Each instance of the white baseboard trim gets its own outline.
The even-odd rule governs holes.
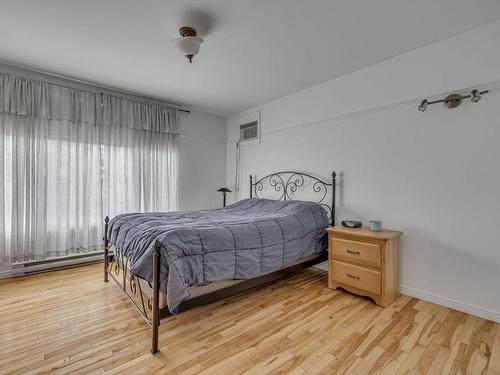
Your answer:
[[[445,297],[440,296],[430,293],[418,290],[406,286],[400,285],[400,292],[405,295],[423,300],[440,305],[460,311],[476,316],[499,323],[500,323],[500,313],[477,306],[455,300]]]
[[[84,257],[72,259],[62,259],[59,261],[36,265],[23,267],[16,267],[6,271],[0,271],[0,279],[3,279],[21,276],[31,273],[43,272],[44,271],[49,271],[53,269],[68,267],[99,261],[103,259],[103,255],[96,255],[92,256]]]
[[[9,270],[5,271],[0,271],[0,279],[3,279],[12,277],[11,271]]]

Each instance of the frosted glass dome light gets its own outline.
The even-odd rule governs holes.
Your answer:
[[[182,27],[178,30],[181,36],[173,40],[172,43],[176,47],[178,51],[186,57],[191,64],[194,56],[199,53],[200,46],[204,39],[197,36],[197,31],[190,27]]]

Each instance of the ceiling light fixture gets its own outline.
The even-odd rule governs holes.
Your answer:
[[[172,40],[172,42],[181,54],[182,53],[188,60],[191,64],[194,56],[199,53],[200,46],[204,39],[197,36],[197,32],[194,28],[186,26],[182,26],[179,30],[180,37]]]

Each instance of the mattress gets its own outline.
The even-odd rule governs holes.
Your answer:
[[[224,208],[189,212],[151,213],[135,213],[119,215],[110,221],[107,236],[110,243],[115,246],[117,255],[127,257],[131,272],[148,282],[152,282],[152,258],[154,241],[158,240],[161,244],[160,259],[160,291],[166,295],[167,305],[171,313],[176,313],[181,302],[191,297],[191,288],[221,281],[251,279],[289,266],[304,258],[321,252],[327,248],[326,231],[328,220],[324,210],[318,203],[299,201],[278,201],[263,199],[246,199]]]
[[[200,286],[194,286],[190,287],[190,295],[188,299],[195,298],[207,294],[208,294],[243,282],[247,280],[226,280],[222,281],[219,281]],[[149,283],[140,278],[138,279],[141,284],[141,289],[147,297],[152,297],[152,289]],[[285,269],[313,259],[319,256],[318,254],[313,254],[313,255],[305,257],[294,263],[281,269]],[[167,307],[167,303],[168,299],[166,294],[160,291],[159,302],[160,308]]]

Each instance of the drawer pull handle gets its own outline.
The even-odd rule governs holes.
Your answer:
[[[347,276],[353,279],[360,280],[360,277],[358,276],[353,275],[348,273]]]
[[[358,251],[353,251],[349,249],[347,249],[347,253],[355,255],[360,255],[360,252]]]

